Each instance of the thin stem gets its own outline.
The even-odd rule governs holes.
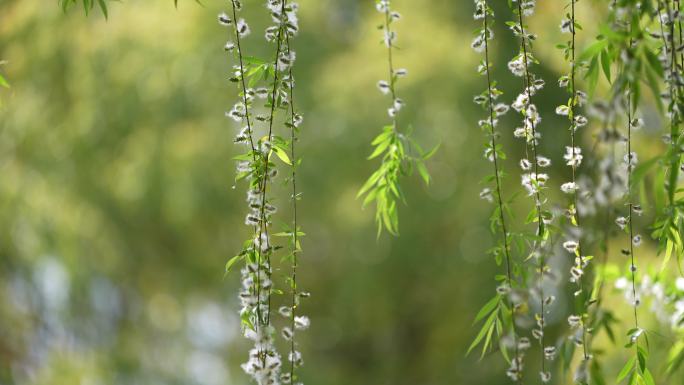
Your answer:
[[[639,303],[636,288],[636,267],[634,251],[633,216],[632,189],[632,160],[633,162],[632,151],[632,82],[628,79],[627,101],[626,105],[627,111],[627,182],[628,214],[628,223],[630,262],[631,281],[632,287],[633,305],[634,325],[637,330],[639,329],[639,321],[637,308]],[[634,342],[636,359],[638,360],[638,337]],[[632,38],[629,39],[629,48],[632,49]],[[630,34],[631,36],[631,27]]]
[[[628,132],[628,204],[629,212],[628,223],[629,229],[630,259],[631,257],[630,266],[633,301],[634,325],[636,330],[635,333],[640,333],[639,328],[639,321],[637,308],[640,301],[637,296],[636,285],[636,268],[634,252],[633,229],[633,214],[632,191],[631,181],[632,173],[631,130],[631,122],[632,118],[631,105],[631,97],[632,89],[630,83],[627,100]],[[640,334],[635,334],[636,338],[632,337],[635,348],[635,360],[639,360],[638,343],[638,338]],[[635,364],[635,368],[640,366]]]
[[[684,33],[682,30],[682,21],[681,17],[679,17],[677,22],[678,26],[678,31],[679,41],[677,46],[681,48],[684,43]],[[677,12],[681,14],[681,11],[680,0],[674,0]],[[680,54],[680,64],[681,62],[684,66],[684,52],[683,50]]]
[[[491,145],[492,149],[495,177],[495,183],[499,216],[503,236],[505,260],[506,260],[506,275],[509,287],[512,287],[513,280],[512,269],[512,263],[508,241],[508,232],[505,219],[503,202],[501,188],[501,180],[499,168],[499,161],[496,149],[497,145],[495,128],[494,130],[495,120],[494,104],[489,55],[489,38],[488,13],[486,9],[484,13],[485,49],[485,61],[488,93]],[[515,305],[510,297],[508,297],[508,306],[511,311],[511,319],[514,343],[514,348],[515,358],[517,361],[519,356],[518,341],[518,337],[515,312],[516,312]],[[522,379],[518,376],[518,383]]]
[[[532,151],[534,164],[535,182],[537,185],[535,188],[535,202],[537,213],[538,227],[537,234],[540,238],[539,245],[543,236],[543,221],[540,190],[541,186],[538,185],[538,167],[537,150],[536,123],[534,119],[530,119],[532,130]],[[542,359],[541,363],[542,373],[546,372],[544,345],[544,335],[543,331],[545,322],[545,302],[543,285],[543,281],[545,270],[545,257],[541,251],[539,254],[539,284],[541,313],[540,326],[542,332],[540,338]],[[528,106],[531,99],[531,91],[530,93],[531,79],[528,61],[526,32],[525,31],[521,1],[517,1],[519,24],[521,31],[521,44],[523,52],[523,57],[525,74],[524,81],[525,90],[528,94]]]
[[[297,275],[298,259],[297,255],[299,251],[298,246],[298,227],[297,204],[297,194],[296,174],[297,160],[296,156],[295,145],[297,138],[296,136],[294,94],[294,79],[291,65],[289,71],[289,86],[291,137],[291,142],[292,182],[293,235],[292,265],[291,282],[291,306],[290,327],[294,334],[295,327],[295,318],[297,306]],[[293,358],[290,362],[290,381],[294,383],[295,377],[295,361]],[[290,343],[290,354],[294,357],[295,349],[295,337],[293,333]],[[286,51],[289,57],[291,55],[289,34],[286,33]]]
[[[241,86],[242,90],[243,102],[245,105],[245,113],[247,124],[250,144],[253,155],[254,160],[256,160],[255,147],[252,135],[252,129],[247,96],[247,88],[244,76],[245,71],[244,70],[243,56],[242,52],[240,34],[238,30],[236,25],[237,21],[237,13],[236,9],[235,0],[231,0],[233,19],[234,29],[240,69]]]
[[[632,287],[632,291],[634,302],[634,313],[635,327],[639,328],[638,314],[637,311],[638,301],[636,290],[636,270],[633,240],[633,226],[632,222],[633,218],[632,188],[631,184],[632,172],[632,165],[631,136],[632,132],[631,127],[632,114],[631,107],[631,83],[628,91],[627,104],[627,112],[628,120],[627,124],[628,132],[628,194],[628,205],[629,209],[628,226],[630,247],[631,265],[630,264]]]
[[[574,120],[575,116],[575,109],[577,101],[576,78],[576,49],[575,8],[576,0],[571,0],[571,32],[572,36],[571,43],[571,92],[570,115],[572,119],[570,132],[571,136],[572,158],[576,160],[576,124]],[[576,188],[573,193],[574,218],[577,228],[581,230],[580,217],[578,206],[578,194]],[[582,334],[583,356],[585,361],[589,359],[587,347],[587,332],[585,323],[582,320]],[[582,254],[581,241],[581,231],[577,243],[577,249],[579,256],[580,268],[584,269],[585,262]],[[573,161],[571,165],[572,173],[572,183],[576,187],[576,176],[577,162]],[[580,296],[584,297],[584,285],[583,281],[584,273],[578,280]],[[584,312],[584,302],[581,310]]]
[[[252,133],[253,132],[252,127],[250,113],[250,105],[247,96],[247,87],[245,79],[245,69],[244,65],[240,34],[237,27],[237,8],[234,0],[231,0],[234,30],[240,70],[240,74],[241,84],[240,82],[243,103],[245,106],[245,118],[247,122],[247,128],[253,163],[256,164],[257,158],[257,154],[254,143]],[[254,326],[257,335],[261,317],[261,313],[259,303],[260,299],[261,287],[260,275],[257,268],[256,279],[256,287],[257,305],[256,307],[257,321]],[[254,227],[254,235],[257,236],[259,229],[256,224]],[[262,239],[256,238],[260,241]],[[259,250],[259,257],[261,253]]]
[[[393,103],[397,99],[395,85],[395,75],[393,61],[393,36],[391,28],[391,19],[390,6],[388,5],[385,9],[384,15],[385,17],[385,31],[386,35],[385,38],[388,48],[387,47],[388,55],[388,65],[390,80],[390,91],[392,98]],[[392,117],[394,131],[397,132],[397,112]]]
[[[281,51],[282,34],[285,27],[281,19],[279,21],[279,27],[276,40],[277,38],[275,57],[273,66],[274,74],[273,88],[271,94],[271,105],[269,117],[268,142],[270,146],[273,136],[273,127],[275,112],[277,101],[277,94],[279,79],[278,62]],[[269,154],[265,154],[264,178],[262,183],[261,196],[262,204],[260,210],[262,219],[259,237],[260,242],[264,242],[262,238],[265,234],[267,241],[267,247],[270,248],[270,240],[268,240],[268,236],[267,221],[265,215],[265,209],[267,193],[267,185],[269,169]],[[270,324],[271,296],[269,291],[268,296],[268,310],[266,316],[266,325]],[[271,273],[270,268],[270,250],[267,251],[266,258],[266,264],[269,274]],[[284,17],[286,0],[281,0],[281,17]]]

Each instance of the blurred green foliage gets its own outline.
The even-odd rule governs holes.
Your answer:
[[[108,14],[107,0],[58,0],[58,4],[62,9],[65,13],[71,6],[76,6],[81,3],[87,16],[92,9],[97,5],[106,18]]]
[[[214,21],[227,2],[181,3],[177,11],[169,0],[82,1],[88,11],[97,4],[109,17],[85,17],[82,12],[63,13],[56,4],[17,0],[0,2],[0,57],[8,61],[3,71],[13,87],[0,89],[0,272],[0,384],[246,384],[238,363],[245,361],[247,344],[239,336],[236,274],[223,278],[223,266],[249,231],[244,225],[244,191],[233,187],[233,131],[223,115],[236,98],[228,80],[231,61],[222,48],[228,36]],[[375,28],[381,21],[370,2],[353,0],[301,0],[302,35],[297,39],[298,104],[306,118],[299,148],[304,161],[299,174],[302,195],[300,219],[307,235],[301,260],[300,285],[314,295],[303,307],[314,323],[300,341],[306,362],[301,377],[310,384],[506,384],[505,363],[496,355],[479,364],[464,353],[475,331],[470,325],[478,308],[494,293],[496,266],[485,254],[492,242],[487,223],[490,205],[477,199],[480,179],[490,171],[482,156],[484,140],[476,125],[480,113],[471,100],[484,86],[474,73],[479,57],[469,49],[472,2],[396,0],[395,6],[405,17],[399,28],[397,62],[411,72],[400,88],[419,143],[443,143],[439,152],[427,162],[433,181],[428,189],[417,180],[407,181],[404,191],[411,205],[402,209],[401,238],[375,237],[372,210],[361,210],[355,194],[374,165],[366,160],[370,142],[385,120],[385,102],[374,86],[385,75],[385,53]],[[548,34],[538,46],[542,76],[553,80],[563,69],[563,58],[555,50],[558,15],[550,4],[541,4],[532,29]],[[521,85],[506,73],[505,63],[517,48],[502,38],[510,35],[501,21],[496,27],[496,76],[503,90],[517,90]],[[542,129],[548,137],[543,152],[560,160],[566,133],[560,119],[549,115]],[[245,10],[254,32],[246,41],[246,51],[263,54],[260,31],[266,26],[266,9],[260,4]],[[565,98],[562,90],[548,86],[538,101],[549,112]],[[502,144],[511,149],[511,171],[522,148],[505,131]],[[588,21],[596,11],[591,3],[583,4],[581,17]],[[507,192],[519,189],[514,173],[506,181]],[[280,202],[282,223],[289,222],[286,202]],[[502,18],[508,11],[503,2],[495,9]],[[63,8],[77,1],[61,0]]]

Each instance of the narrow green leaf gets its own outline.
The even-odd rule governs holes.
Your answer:
[[[105,19],[108,19],[108,11],[107,6],[105,0],[98,0],[98,3],[105,17]]]
[[[438,150],[441,145],[441,143],[438,143],[435,147],[422,156],[423,160],[427,160],[434,156],[435,154]]]
[[[289,165],[293,165],[292,164],[288,155],[281,147],[275,146],[274,145],[273,149],[277,156],[285,163]]]
[[[417,161],[415,165],[416,165],[416,168],[423,179],[425,184],[428,185],[430,184],[430,180],[431,180],[429,173],[424,163],[420,161]]]
[[[389,146],[391,142],[392,141],[386,140],[377,145],[374,151],[367,159],[372,159],[378,156],[384,152]]]
[[[634,366],[636,361],[636,357],[631,357],[624,366],[618,375],[616,382],[620,382],[627,377],[632,370]]]
[[[610,57],[606,52],[602,52],[600,58],[601,65],[603,70],[603,72],[608,82],[611,82],[611,61]]]
[[[494,328],[494,321],[496,318],[497,312],[493,312],[489,317],[476,337],[471,344],[466,353],[467,356],[486,336],[490,328]]]
[[[494,310],[498,305],[500,301],[500,296],[496,295],[485,304],[480,310],[476,316],[473,322],[474,325],[484,318]]]
[[[643,378],[644,380],[646,385],[655,385],[655,382],[653,377],[650,371],[646,368],[643,373],[642,379]]]
[[[231,269],[234,265],[236,263],[244,258],[244,254],[240,255],[238,255],[231,258],[226,264],[225,269],[226,273],[230,272]]]

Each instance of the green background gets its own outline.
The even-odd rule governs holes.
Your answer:
[[[244,220],[244,183],[234,183],[235,127],[222,116],[237,99],[235,87],[227,80],[233,60],[222,50],[228,31],[217,24],[215,15],[229,6],[227,1],[206,0],[203,6],[185,0],[175,10],[170,0],[110,2],[109,21],[96,12],[87,17],[77,8],[64,15],[54,1],[0,1],[0,57],[8,62],[0,68],[13,87],[0,95],[0,384],[248,384],[239,366],[246,358],[247,342],[239,336],[236,272],[224,277],[224,265],[250,234]],[[398,26],[397,66],[409,69],[409,77],[399,83],[398,93],[408,105],[400,121],[412,122],[417,140],[427,148],[441,142],[439,153],[427,163],[434,180],[426,189],[415,176],[404,181],[409,205],[400,207],[400,238],[376,237],[372,206],[362,210],[355,193],[378,162],[364,160],[371,150],[369,142],[387,122],[387,100],[375,89],[376,81],[386,78],[386,55],[377,26],[383,20],[370,1],[300,0],[301,33],[296,40],[297,103],[305,118],[298,150],[304,161],[297,180],[303,193],[299,220],[305,232],[299,284],[313,295],[301,308],[312,320],[312,328],[298,340],[306,362],[300,374],[305,383],[326,385],[369,384],[506,384],[505,363],[496,353],[479,364],[477,354],[465,358],[466,349],[477,330],[471,323],[480,306],[493,295],[498,268],[486,252],[493,242],[487,226],[491,206],[478,198],[482,178],[490,173],[490,164],[482,158],[484,138],[476,124],[483,114],[471,99],[486,86],[474,71],[480,57],[469,48],[474,28],[472,0],[393,1],[393,6],[404,15]],[[543,42],[535,46],[543,65],[535,70],[548,81],[538,103],[544,112],[542,153],[552,158],[554,183],[566,179],[570,170],[561,164],[568,133],[566,123],[549,112],[568,98],[554,81],[567,67],[554,45],[564,40],[558,30],[563,5],[546,1],[530,23]],[[492,56],[505,101],[511,101],[523,84],[507,72],[505,64],[517,51],[517,44],[501,21],[513,17],[501,1]],[[521,190],[516,163],[524,146],[511,137],[517,118],[510,113],[500,128],[508,156],[506,194]],[[266,11],[261,1],[246,0],[245,16],[254,31],[244,43],[249,55],[269,56],[262,38]],[[595,25],[603,6],[581,1],[578,15],[583,24]],[[276,228],[289,221],[288,200],[280,198]],[[556,321],[563,325],[569,304],[561,298]],[[581,132],[583,146],[592,143],[590,135]],[[618,367],[609,366],[608,378],[613,379]],[[580,45],[593,36],[583,31]],[[615,366],[624,359],[614,355]]]

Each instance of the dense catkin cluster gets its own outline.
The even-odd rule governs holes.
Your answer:
[[[525,22],[526,17],[533,16],[535,9],[535,0],[518,0],[512,2],[513,10],[518,19],[509,23],[513,34],[520,39],[520,51],[507,65],[513,76],[523,78],[523,90],[517,97],[512,106],[523,118],[522,126],[515,129],[514,136],[525,140],[527,156],[520,160],[520,166],[522,170],[522,185],[533,201],[534,207],[528,217],[535,218],[536,228],[534,236],[530,237],[530,257],[537,261],[536,273],[538,277],[536,286],[531,290],[532,298],[538,298],[539,309],[534,315],[536,326],[532,331],[532,336],[539,341],[542,350],[540,378],[545,383],[551,381],[551,374],[547,361],[555,360],[556,347],[545,343],[546,318],[551,304],[555,301],[555,297],[545,295],[544,290],[545,282],[552,274],[546,258],[549,246],[549,225],[552,219],[551,211],[544,210],[545,199],[543,192],[547,187],[549,176],[539,170],[551,166],[550,160],[538,153],[538,145],[541,139],[539,128],[541,121],[541,115],[537,107],[533,102],[533,98],[545,85],[544,80],[535,76],[531,70],[531,66],[538,63],[531,51],[533,41],[537,36],[529,32]],[[576,246],[569,241],[562,245],[569,250]],[[510,369],[515,369],[515,362]]]
[[[637,295],[643,302],[646,298],[650,300],[650,307],[647,309],[654,314],[659,322],[676,331],[682,331],[684,327],[681,322],[684,318],[684,277],[678,277],[671,283],[661,281],[659,277],[654,277],[644,274],[641,278],[638,286],[636,290]],[[614,282],[614,287],[622,293],[626,302],[630,305],[634,302],[634,296],[633,289],[629,278],[625,277],[620,277]]]
[[[249,186],[247,194],[248,213],[245,219],[245,224],[253,229],[253,237],[246,242],[240,255],[245,259],[245,267],[241,269],[242,289],[239,294],[242,306],[240,313],[245,337],[253,341],[254,346],[249,353],[249,360],[241,367],[260,384],[265,384],[278,373],[281,365],[280,357],[276,351],[273,342],[274,331],[268,320],[270,292],[273,285],[270,268],[267,262],[272,249],[268,233],[265,229],[270,222],[270,217],[277,209],[267,202],[263,193],[267,182],[276,176],[275,168],[267,169],[270,148],[268,139],[255,142],[253,137],[255,117],[254,112],[254,100],[260,94],[247,87],[247,65],[242,48],[243,39],[250,34],[249,24],[242,18],[238,18],[238,13],[242,8],[241,1],[231,0],[232,17],[224,13],[220,14],[218,18],[220,24],[232,28],[234,34],[224,47],[226,51],[234,52],[239,62],[233,66],[232,81],[238,84],[240,99],[226,115],[241,126],[235,140],[237,144],[247,145],[247,149],[237,164],[237,179],[247,179]]]
[[[238,84],[239,93],[241,98],[225,116],[239,124],[240,129],[235,139],[236,143],[248,146],[247,150],[239,159],[237,165],[237,179],[247,179],[249,186],[247,196],[248,212],[244,223],[254,230],[253,238],[246,242],[241,254],[245,260],[245,267],[241,269],[242,287],[239,296],[242,305],[240,312],[245,337],[255,343],[249,354],[249,360],[241,367],[260,384],[266,384],[278,377],[281,365],[281,359],[274,346],[273,339],[274,330],[269,321],[269,309],[270,294],[273,286],[269,261],[272,249],[267,227],[276,208],[266,201],[265,188],[268,182],[277,175],[274,167],[269,168],[270,139],[255,141],[253,135],[256,118],[254,102],[256,98],[263,98],[265,94],[262,89],[258,92],[248,87],[247,70],[253,64],[245,62],[245,56],[242,50],[243,39],[251,33],[248,23],[242,18],[238,18],[238,13],[242,8],[241,1],[231,0],[232,17],[224,13],[219,15],[219,24],[233,28],[234,34],[224,47],[228,52],[235,52],[238,62],[234,65],[231,80]]]
[[[387,50],[388,79],[380,80],[377,84],[379,91],[390,98],[390,103],[387,109],[387,114],[391,121],[371,143],[375,148],[369,159],[381,157],[382,162],[379,168],[367,180],[358,192],[357,197],[365,195],[363,206],[375,201],[376,209],[375,219],[378,229],[378,236],[383,228],[391,234],[397,235],[399,230],[398,213],[398,203],[405,199],[398,181],[404,176],[411,174],[414,168],[418,171],[425,183],[429,183],[429,174],[423,162],[434,154],[435,150],[425,153],[417,143],[412,139],[410,130],[400,130],[398,118],[405,105],[404,101],[397,94],[397,83],[408,75],[407,69],[395,67],[393,56],[397,40],[397,34],[394,28],[394,24],[401,19],[401,14],[392,9],[390,0],[376,0],[375,5],[377,11],[383,15],[383,22],[379,27],[382,32],[382,41]]]
[[[296,291],[296,262],[293,262],[293,276],[289,279],[293,292],[292,305],[281,307],[279,313],[288,319],[290,326],[283,327],[281,335],[290,343],[291,348],[287,356],[290,366],[286,373],[282,373],[283,362],[275,344],[275,328],[271,317],[274,288],[272,256],[276,248],[273,243],[270,229],[273,215],[278,211],[269,195],[269,187],[278,174],[274,157],[293,167],[293,200],[296,200],[296,187],[294,179],[294,167],[287,152],[288,142],[273,131],[280,111],[284,112],[284,125],[290,129],[291,144],[296,136],[295,132],[303,120],[291,104],[294,85],[291,68],[295,60],[295,54],[288,41],[298,33],[297,4],[282,0],[268,0],[265,5],[273,24],[267,27],[264,34],[265,40],[275,45],[272,59],[267,61],[245,55],[242,48],[244,40],[251,32],[246,20],[237,16],[242,8],[241,1],[231,0],[231,15],[223,13],[218,16],[219,23],[230,28],[233,32],[225,46],[225,50],[234,54],[236,60],[230,80],[238,85],[240,100],[226,113],[227,117],[239,124],[239,131],[234,142],[245,146],[245,152],[237,158],[237,180],[247,180],[249,186],[247,195],[248,213],[244,222],[253,229],[253,236],[244,243],[242,252],[228,262],[227,269],[239,260],[244,260],[245,264],[241,271],[242,287],[239,296],[242,305],[240,312],[244,336],[253,342],[248,361],[241,366],[258,384],[291,383],[295,377],[294,368],[302,364],[301,354],[294,348],[294,330],[306,329],[310,323],[307,317],[294,314],[299,298],[308,294]],[[299,243],[297,239],[298,232],[294,230],[283,235],[293,239],[290,260],[295,261]],[[266,85],[253,88],[265,79]],[[289,153],[294,157],[294,146]],[[258,135],[257,130],[265,134]]]
[[[669,131],[663,137],[664,142],[668,145],[668,150],[665,156],[664,164],[667,170],[665,186],[667,193],[667,206],[660,212],[656,221],[654,235],[662,245],[675,244],[678,254],[683,252],[682,244],[675,235],[684,223],[684,213],[681,208],[684,202],[676,193],[678,182],[684,170],[682,162],[682,109],[684,109],[684,56],[684,32],[682,28],[682,17],[679,0],[657,0],[653,18],[657,21],[658,27],[650,31],[650,36],[660,43],[658,58],[661,64],[663,74],[664,90],[661,94],[661,100],[666,112],[665,117],[668,121]]]
[[[524,88],[510,106],[522,116],[523,124],[513,131],[513,136],[525,140],[524,155],[520,161],[522,186],[535,205],[524,222],[536,224],[535,234],[518,233],[505,227],[518,225],[497,214],[490,219],[491,227],[513,241],[521,252],[528,246],[527,260],[536,261],[535,282],[528,296],[513,296],[512,309],[516,309],[518,297],[533,312],[536,323],[532,327],[532,336],[540,341],[542,354],[540,378],[542,382],[551,382],[551,361],[560,351],[563,367],[575,366],[573,380],[580,384],[605,382],[600,362],[594,359],[592,343],[599,333],[613,334],[611,324],[618,317],[603,299],[604,281],[612,278],[616,263],[627,265],[627,272],[616,287],[624,291],[634,315],[627,341],[631,357],[618,375],[618,382],[625,379],[630,383],[655,383],[648,364],[649,348],[646,329],[640,325],[639,313],[643,292],[651,294],[658,318],[666,321],[678,316],[680,330],[682,322],[679,288],[666,283],[662,276],[672,276],[665,268],[675,255],[679,264],[683,253],[684,199],[680,193],[684,142],[681,130],[684,87],[683,73],[684,55],[682,18],[679,0],[615,0],[606,5],[608,21],[599,28],[602,33],[582,51],[577,50],[576,37],[582,28],[576,19],[576,0],[567,0],[560,22],[560,32],[569,38],[566,43],[558,45],[570,69],[558,79],[558,85],[568,93],[567,101],[555,108],[556,114],[567,120],[569,134],[561,162],[569,168],[569,177],[556,183],[563,203],[549,203],[546,191],[552,183],[545,169],[552,161],[539,153],[541,114],[533,100],[544,86],[544,81],[533,74],[530,68],[539,64],[532,52],[532,42],[538,38],[529,31],[524,21],[535,13],[535,0],[510,0],[517,20],[506,23],[520,41],[520,52],[507,64],[511,74],[523,79]],[[489,134],[484,156],[494,164],[495,175],[487,178],[488,184],[479,197],[497,205],[496,210],[504,211],[500,186],[501,158],[505,155],[495,135],[499,117],[508,107],[494,102],[502,93],[491,79],[490,42],[494,34],[490,27],[493,14],[485,0],[475,1],[475,20],[484,20],[470,46],[485,56],[479,72],[487,76],[488,89],[474,99],[488,111],[488,118],[480,120],[480,126]],[[551,344],[545,334],[550,305],[555,297],[543,293],[559,281],[547,262],[556,246],[562,255],[570,255],[571,264],[568,274],[574,308],[563,316],[558,309],[549,320],[563,319],[569,338]],[[667,145],[662,153],[644,162],[638,160],[635,132],[646,126],[645,135],[654,130],[639,114],[642,109],[652,114],[657,109],[642,105],[653,100],[642,96],[647,88],[659,99],[668,133],[663,138]],[[646,211],[656,216],[651,233],[664,257],[661,273],[652,278],[637,269],[637,250],[647,239],[639,233],[638,218]],[[495,298],[484,306],[475,319],[485,324],[472,345],[483,343],[484,349],[492,348],[491,341],[503,328],[494,329],[491,325],[501,321],[496,311],[503,306]],[[678,367],[684,358],[684,344],[676,344],[670,351],[669,368]],[[624,232],[629,243],[619,253],[608,247],[618,229]],[[516,352],[508,372],[511,379],[519,382],[523,368]],[[499,293],[522,293],[510,287],[511,277],[499,275]],[[508,257],[505,242],[493,249],[499,263]],[[553,221],[554,216],[547,207],[561,207],[566,220]],[[595,139],[592,147],[581,148],[579,135]],[[528,271],[521,269],[519,290],[528,284]],[[602,128],[592,133],[588,126],[595,121]],[[595,254],[602,255],[599,264],[592,263]],[[512,315],[521,314],[521,325],[526,325],[524,315],[513,310]],[[602,87],[596,87],[604,75],[607,81]],[[575,360],[574,352],[580,350],[582,360]],[[589,93],[595,99],[589,105]],[[514,345],[520,350],[526,343]],[[652,187],[645,180],[657,182]],[[609,96],[601,99],[605,90]]]
[[[488,333],[498,324],[506,325],[506,330],[496,332],[508,338],[501,338],[501,347],[504,357],[509,357],[508,349],[512,350],[511,366],[508,371],[509,377],[516,381],[522,380],[522,375],[524,352],[530,347],[529,338],[519,336],[516,323],[517,298],[512,291],[515,287],[514,272],[517,268],[511,254],[509,242],[509,233],[506,222],[507,207],[502,196],[502,171],[501,160],[505,158],[505,154],[498,142],[499,134],[496,129],[500,118],[509,111],[509,105],[496,101],[503,93],[497,89],[491,73],[492,65],[489,55],[489,45],[494,36],[491,27],[494,22],[494,13],[485,0],[475,0],[474,19],[483,23],[470,46],[477,52],[482,53],[483,57],[477,69],[478,74],[486,78],[487,88],[474,98],[474,102],[484,108],[488,116],[478,122],[486,137],[484,157],[492,163],[493,175],[485,179],[492,181],[480,192],[480,198],[496,204],[490,219],[492,231],[498,238],[497,246],[492,249],[498,265],[505,264],[505,274],[500,280],[496,295],[493,300],[497,305],[491,309],[483,329]],[[484,352],[488,347],[486,342],[483,347]],[[476,340],[474,344],[480,343]]]
[[[684,48],[682,44],[682,32],[681,28],[682,18],[680,14],[678,1],[664,0],[657,0],[657,19],[660,25],[659,31],[653,33],[653,37],[660,37],[662,44],[659,57],[663,70],[663,78],[666,90],[662,95],[662,102],[667,108],[666,116],[669,120],[670,132],[666,139],[670,145],[671,157],[672,161],[669,165],[669,181],[667,186],[669,202],[672,207],[676,205],[675,198],[676,183],[680,172],[681,156],[681,149],[678,145],[680,136],[682,97],[682,89],[684,85],[684,79],[682,73],[682,63]]]

